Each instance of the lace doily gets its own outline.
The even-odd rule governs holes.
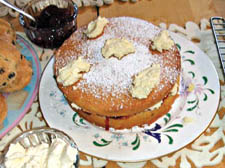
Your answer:
[[[221,101],[219,106],[218,111],[212,123],[205,133],[203,134],[191,144],[180,150],[169,155],[163,157],[148,161],[136,163],[129,163],[111,162],[104,160],[100,160],[93,157],[82,154],[81,160],[80,164],[84,166],[102,167],[107,165],[113,165],[110,167],[132,168],[161,167],[165,168],[177,166],[181,168],[200,167],[207,166],[211,166],[219,164],[223,160],[225,153],[225,109],[225,86],[223,74],[220,63],[211,29],[209,29],[210,25],[209,21],[206,19],[202,19],[199,26],[192,22],[187,22],[184,28],[179,26],[175,24],[170,24],[168,27],[165,23],[161,23],[159,26],[164,29],[167,29],[171,31],[175,32],[188,39],[193,41],[207,54],[214,64],[218,73],[221,83]],[[8,133],[4,138],[0,140],[0,151],[3,150],[4,146],[13,138],[18,134],[26,130],[36,127],[46,126],[44,120],[40,111],[37,99],[33,104],[30,110],[20,122],[18,126]],[[52,50],[44,50],[34,46],[40,56],[41,66],[42,64],[42,69],[44,68],[52,54]]]

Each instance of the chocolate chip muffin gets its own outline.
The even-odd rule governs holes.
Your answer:
[[[15,46],[8,42],[3,40],[0,40],[0,90],[4,88],[8,85],[12,83],[15,79],[17,75],[17,67],[21,60],[20,58],[21,56],[20,52],[19,52]]]
[[[3,125],[2,124],[3,122],[6,117],[8,108],[7,106],[7,102],[5,98],[1,93],[8,92],[6,93],[17,91],[22,89],[26,86],[27,86],[30,81],[32,77],[32,67],[30,62],[26,60],[26,59],[21,53],[16,42],[16,34],[10,23],[2,19],[0,19],[0,129]]]
[[[32,67],[30,62],[26,60],[26,58],[22,55],[17,46],[12,43],[12,40],[14,40],[14,34],[10,31],[13,31],[9,27],[8,32],[3,33],[0,33],[0,92],[12,92],[20,90],[24,88],[30,81],[32,77]],[[10,26],[1,20],[0,23],[1,25],[1,22],[5,23],[6,27]],[[1,27],[0,25],[0,29],[1,31]]]
[[[22,89],[28,85],[32,77],[32,67],[30,62],[25,59],[25,57],[21,57],[21,61],[19,61],[18,65],[17,63],[16,74],[14,77],[16,79],[14,80],[3,88],[1,89],[0,90],[0,91],[5,92],[12,92],[17,91]]]

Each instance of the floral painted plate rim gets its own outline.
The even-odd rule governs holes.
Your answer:
[[[17,34],[17,42],[20,44],[21,48],[20,50],[22,54],[26,57],[26,59],[32,63],[33,74],[30,83],[23,89],[22,90],[26,91],[28,93],[25,99],[18,109],[9,110],[11,109],[9,108],[13,105],[8,103],[8,113],[3,123],[3,127],[0,131],[0,139],[5,135],[13,128],[15,127],[24,116],[31,106],[37,94],[39,84],[39,80],[41,75],[41,68],[40,63],[37,52],[35,50],[32,46],[32,44],[21,36],[22,35]],[[10,93],[12,94],[3,94],[6,98],[10,95],[12,96],[15,93]],[[18,96],[17,93],[16,96]]]
[[[102,159],[115,161],[128,162],[138,162],[160,157],[180,149],[193,141],[205,131],[213,119],[217,110],[220,96],[220,88],[218,76],[214,66],[206,54],[199,49],[196,45],[184,38],[174,33],[170,33],[180,51],[182,58],[182,65],[183,73],[180,84],[180,96],[169,113],[165,115],[151,125],[144,128],[135,128],[130,131],[125,130],[121,131],[106,131],[89,123],[80,117],[71,109],[60,90],[58,89],[53,76],[53,68],[54,58],[51,59],[43,73],[40,84],[39,91],[39,101],[42,113],[49,126],[63,131],[73,138],[77,144],[80,151],[85,153]]]

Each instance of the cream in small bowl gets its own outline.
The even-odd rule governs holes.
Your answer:
[[[74,141],[68,136],[62,132],[55,129],[47,128],[39,128],[41,129],[36,129],[25,132],[20,135],[11,142],[5,149],[3,154],[4,156],[3,160],[3,164],[4,168],[26,168],[30,167],[35,168],[53,168],[51,167],[58,168],[78,168],[79,162],[79,153],[76,145]]]

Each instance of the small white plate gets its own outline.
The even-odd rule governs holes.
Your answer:
[[[39,99],[42,112],[49,126],[63,131],[74,139],[78,146],[79,150],[87,154],[108,160],[130,162],[134,162],[147,160],[162,156],[175,151],[185,146],[195,140],[199,135],[205,131],[213,119],[218,107],[220,91],[220,88],[218,76],[214,66],[206,54],[201,51],[198,47],[191,42],[173,33],[170,34],[176,43],[180,51],[182,58],[183,75],[180,86],[180,96],[169,113],[162,117],[150,126],[144,129],[136,128],[130,131],[126,130],[118,132],[117,131],[111,132],[95,126],[82,119],[71,109],[60,90],[59,90],[53,77],[53,70],[54,58],[51,59],[46,68],[41,79],[39,91]]]

